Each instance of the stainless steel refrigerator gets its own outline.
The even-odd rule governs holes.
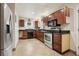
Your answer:
[[[1,31],[0,36],[0,55],[7,56],[11,56],[12,54],[12,45],[13,41],[12,37],[13,33],[12,35],[13,27],[12,18],[13,20],[12,16],[12,13],[10,9],[7,4],[0,4],[1,8],[0,6],[1,10],[1,12],[0,10],[1,14],[0,27],[0,33]]]

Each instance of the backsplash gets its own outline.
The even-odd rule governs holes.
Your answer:
[[[64,30],[70,30],[70,24],[65,24],[61,26],[61,29]]]

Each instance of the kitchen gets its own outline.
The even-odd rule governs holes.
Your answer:
[[[60,3],[56,4],[50,3],[37,3],[39,4],[33,3],[22,3],[24,4],[20,3],[16,3],[16,4],[4,4],[4,13],[5,21],[6,19],[6,15],[9,15],[9,12],[8,10],[11,10],[13,14],[9,18],[9,19],[13,17],[14,21],[12,21],[12,25],[10,25],[14,28],[10,28],[15,30],[12,30],[12,48],[10,48],[14,51],[10,52],[12,51],[9,52],[7,51],[6,50],[5,55],[12,55],[8,53],[13,53],[14,57],[16,55],[39,55],[39,54],[40,53],[41,56],[42,55],[46,55],[46,53],[47,53],[50,55],[52,51],[56,51],[52,53],[55,53],[51,55],[55,56],[53,55],[57,56],[58,55],[63,55],[70,56],[77,55],[77,51],[78,47],[76,43],[77,42],[76,35],[79,34],[75,32],[76,28],[75,22],[77,22],[74,19],[75,15],[74,17],[75,10],[73,13],[73,9],[75,9],[76,4],[68,4]],[[42,48],[45,47],[50,50],[51,50],[49,53],[49,51],[45,49]],[[36,53],[37,54],[31,53],[33,52],[32,50],[33,48],[35,52],[36,50]],[[8,31],[9,30],[9,26],[7,26]],[[43,52],[47,52],[45,53],[41,54]],[[5,7],[6,5],[8,6],[6,7]],[[36,46],[37,50],[35,48]],[[39,44],[36,43],[38,42]],[[35,45],[34,47],[32,46]],[[25,54],[23,53],[26,52]],[[8,12],[6,12],[7,10]],[[37,47],[38,45],[38,49]],[[53,7],[55,8],[52,8]],[[7,18],[8,20],[8,17]],[[38,53],[37,52],[40,52]]]
[[[54,50],[62,54],[66,52],[67,51],[69,51],[70,47],[70,29],[69,28],[66,30],[62,30],[63,27],[67,25],[69,25],[69,21],[66,21],[71,19],[69,19],[70,15],[70,9],[68,7],[64,7],[64,8],[57,10],[50,14],[46,16],[41,18],[42,19],[39,18],[34,20],[29,18],[19,17],[19,23],[18,21],[19,25],[19,39],[21,40],[25,40],[35,38],[40,41],[53,50]],[[32,12],[33,16],[35,13],[36,12]]]

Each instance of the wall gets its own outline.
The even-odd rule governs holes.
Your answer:
[[[65,4],[65,6],[67,6],[71,8],[71,10],[69,11],[71,11],[70,15],[72,15],[70,17],[71,21],[70,22],[70,26],[71,30],[70,31],[71,35],[70,44],[70,49],[76,52],[77,52],[77,56],[78,54],[78,14],[76,13],[78,13],[77,9],[78,7],[76,6],[79,6],[79,4]]]

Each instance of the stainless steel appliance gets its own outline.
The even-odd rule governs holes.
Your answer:
[[[49,20],[48,23],[48,27],[56,27],[57,25],[57,19],[51,19],[53,20]]]
[[[0,22],[2,22],[1,26],[2,24],[1,31],[2,31],[1,34],[3,34],[2,36],[2,40],[1,38],[2,42],[1,47],[0,46],[1,55],[8,56],[12,55],[12,40],[13,42],[12,35],[13,27],[12,23],[13,25],[12,20],[12,13],[10,9],[7,4],[3,4],[3,7],[2,5],[4,16],[3,14],[4,18],[5,19],[1,19],[2,21]]]
[[[52,33],[46,32],[48,33],[44,33],[44,43],[50,48],[52,48]]]

